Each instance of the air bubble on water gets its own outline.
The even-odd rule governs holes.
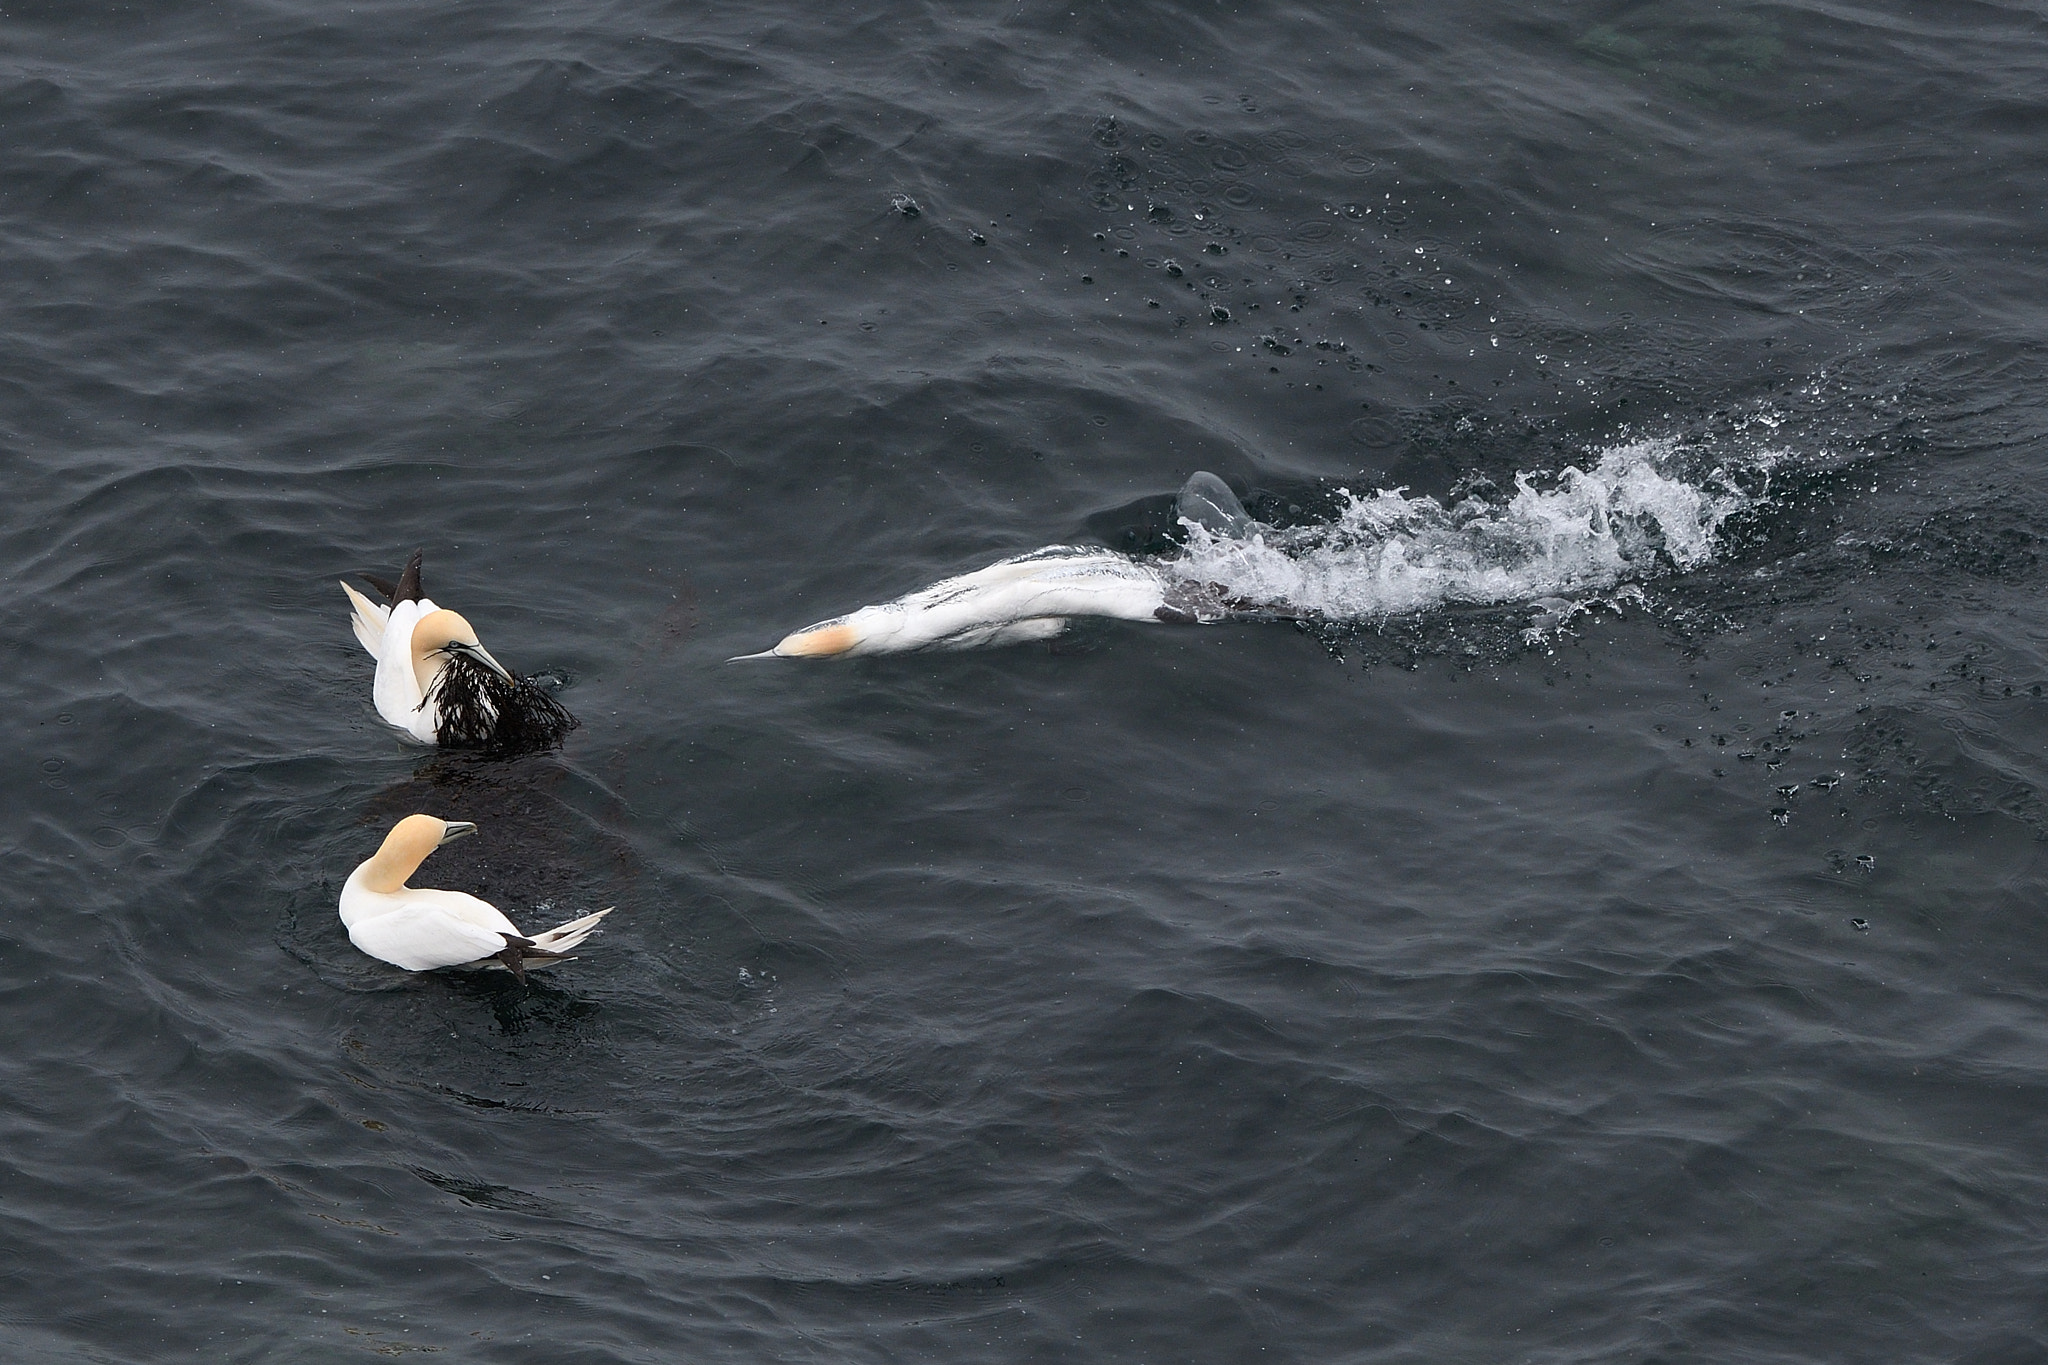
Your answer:
[[[1211,536],[1235,540],[1247,534],[1254,524],[1238,498],[1220,477],[1205,471],[1198,471],[1187,480],[1176,497],[1176,517],[1190,528],[1200,527]]]

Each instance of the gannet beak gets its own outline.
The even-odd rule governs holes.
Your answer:
[[[446,821],[437,847],[477,832],[478,826],[472,822],[456,821]]]
[[[776,657],[829,657],[843,654],[854,648],[864,636],[859,628],[842,620],[809,627],[788,635],[770,650],[758,654],[734,657],[727,662]]]
[[[447,651],[458,653],[489,668],[506,681],[514,681],[514,676],[479,644],[473,645],[458,641],[452,641],[444,647]]]

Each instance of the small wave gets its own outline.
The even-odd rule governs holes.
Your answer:
[[[1606,590],[1712,562],[1723,523],[1755,502],[1721,466],[1690,476],[1682,471],[1686,454],[1675,440],[1651,440],[1609,447],[1587,467],[1570,466],[1554,476],[1519,472],[1509,496],[1471,495],[1448,503],[1396,489],[1360,495],[1344,490],[1340,515],[1326,524],[1286,529],[1258,526],[1239,539],[1190,524],[1185,555],[1160,565],[1170,579],[1221,586],[1233,596],[1335,621],[1366,621],[1416,613],[1447,605],[1504,605]],[[1774,456],[1752,461],[1766,471]]]

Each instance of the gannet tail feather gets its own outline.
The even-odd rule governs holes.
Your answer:
[[[389,614],[389,609],[373,602],[344,581],[341,585],[352,606],[351,625],[358,640],[374,659],[380,658],[380,649]]]
[[[421,567],[423,556],[423,548],[415,550],[406,563],[394,590],[391,594],[391,605],[395,606],[402,602],[422,600],[425,596],[421,583]]]
[[[612,912],[613,907],[566,923],[543,933],[532,936],[533,947],[543,952],[559,955],[582,944],[596,929],[600,921]]]

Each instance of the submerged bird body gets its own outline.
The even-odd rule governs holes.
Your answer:
[[[339,902],[340,916],[353,944],[366,954],[413,972],[449,967],[504,965],[523,980],[525,972],[561,960],[593,932],[610,909],[571,921],[539,935],[526,936],[496,907],[467,893],[411,887],[406,884],[427,856],[444,843],[476,831],[475,825],[418,814],[403,819],[389,833],[377,853],[356,868],[345,883]]]
[[[372,578],[368,580],[391,600],[378,604],[345,582],[341,585],[351,604],[353,633],[376,661],[372,698],[381,717],[416,742],[508,752],[558,745],[576,720],[541,688],[516,678],[482,646],[473,628],[459,613],[441,608],[420,590],[420,552],[415,552],[396,585]]]
[[[1244,601],[1224,586],[1172,574],[1160,565],[1103,548],[1055,545],[1010,558],[890,601],[809,626],[785,637],[770,650],[740,658],[797,657],[850,657],[929,650],[956,650],[1050,638],[1062,632],[1071,617],[1098,617],[1151,622],[1212,623],[1234,618],[1269,618],[1296,615],[1284,606]],[[1225,538],[1249,535],[1256,525],[1223,479],[1200,471],[1186,482],[1175,501],[1178,520]]]
[[[1085,547],[1051,546],[943,581],[893,601],[867,607],[790,634],[761,657],[842,657],[927,650],[954,650],[1048,638],[1062,632],[1069,616],[1094,616],[1157,621],[1168,606],[1168,582],[1158,570],[1112,551]]]

